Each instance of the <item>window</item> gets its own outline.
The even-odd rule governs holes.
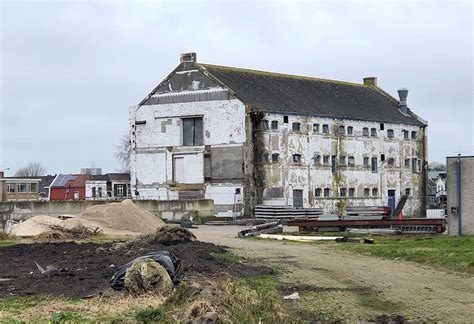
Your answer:
[[[412,158],[412,172],[415,173],[417,172],[417,158]]]
[[[14,183],[7,183],[7,192],[10,193],[15,193],[16,191],[16,184]]]
[[[278,121],[272,121],[271,124],[271,129],[274,130],[278,130]]]
[[[372,196],[374,197],[378,196],[378,188],[373,188],[372,191]]]
[[[349,197],[354,197],[355,195],[355,188],[349,188]]]
[[[368,137],[369,136],[369,132],[368,128],[364,127],[363,130],[363,136],[367,136]]]
[[[369,165],[369,157],[363,157],[363,165],[366,167],[370,166]]]
[[[316,188],[315,191],[315,195],[316,197],[320,197],[321,195],[321,190],[322,192],[321,188]]]
[[[422,162],[423,161],[419,160],[417,161],[418,171],[418,172],[422,172]]]
[[[117,196],[123,196],[123,190],[124,192],[123,188],[123,185],[117,185]],[[100,197],[100,194],[99,195]]]
[[[409,132],[407,130],[403,130],[403,133],[404,139],[409,139]]]
[[[330,188],[324,188],[324,197],[329,197],[330,195]]]
[[[269,162],[269,153],[263,153],[262,156],[262,162]]]
[[[411,193],[411,188],[406,188],[405,191],[405,195],[408,195],[408,197]]]
[[[142,121],[135,121],[135,125],[145,125],[146,124],[146,120]]]
[[[382,162],[385,161],[385,154],[381,154],[381,160]]]
[[[347,193],[346,191],[348,190],[345,188],[340,188],[340,195],[341,197],[345,197]]]
[[[336,172],[336,157],[337,156],[333,155],[331,157],[331,172],[334,173]]]
[[[288,116],[284,116],[283,118],[283,122],[286,123],[290,122],[287,120],[289,119]]]
[[[416,139],[417,137],[417,132],[416,131],[412,131],[411,133],[411,137],[412,139]]]
[[[320,129],[320,125],[318,123],[314,123],[313,126],[313,133],[319,133]]]
[[[377,136],[377,132],[376,128],[371,128],[371,137],[376,137]]]
[[[346,156],[340,156],[339,160],[339,164],[341,165],[345,165],[346,163]]]
[[[299,122],[295,122],[293,123],[292,124],[292,131],[299,132],[301,131],[301,124]]]
[[[301,155],[299,154],[293,154],[293,162],[296,163],[301,163]]]
[[[345,133],[345,126],[341,125],[340,127],[339,125],[338,132],[339,134],[344,135]]]
[[[260,125],[260,129],[264,130],[268,130],[269,128],[269,124],[268,120],[261,120]]]
[[[355,160],[354,156],[349,156],[348,159],[348,165],[355,165]]]
[[[387,165],[391,167],[395,166],[395,159],[393,158],[389,158],[387,162]]]
[[[30,183],[30,192],[34,193],[38,192],[38,184],[36,183]]]
[[[314,164],[318,164],[317,165],[321,164],[321,155],[317,154],[315,154],[314,157]]]
[[[378,172],[377,159],[376,157],[372,157],[371,161],[371,165],[372,171],[373,173],[377,173]]]
[[[17,192],[19,193],[23,193],[27,192],[27,184],[25,183],[20,183],[18,184],[18,188]]]
[[[384,130],[384,124],[382,123],[380,123],[380,130]]]
[[[352,135],[353,133],[353,127],[352,126],[348,126],[347,129],[347,133],[348,135]]]
[[[329,132],[329,125],[325,124],[323,124],[322,127],[322,131],[324,134],[328,134]]]
[[[203,145],[203,131],[202,116],[197,118],[183,118],[183,146],[196,146]]]
[[[329,165],[329,155],[324,155],[323,158],[323,164],[325,165]]]
[[[404,160],[404,162],[405,168],[409,168],[410,166],[410,158],[409,160],[408,158]]]
[[[272,162],[275,163],[279,162],[279,154],[277,153],[273,153],[272,156]]]
[[[370,195],[370,189],[368,188],[364,188],[364,195],[365,197],[369,197]]]
[[[98,197],[101,198],[102,196],[102,187],[98,187]]]
[[[394,138],[394,130],[392,129],[388,129],[387,132],[387,137],[390,138]]]

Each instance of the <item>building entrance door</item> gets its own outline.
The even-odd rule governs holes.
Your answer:
[[[174,167],[173,169],[173,173],[174,183],[184,183],[184,158],[182,157],[175,157],[173,160]]]
[[[388,205],[391,209],[391,215],[393,218],[393,214],[395,210],[396,204],[395,190],[390,190],[389,188],[388,193]]]
[[[293,192],[293,207],[303,207],[303,190],[298,189],[294,189]]]

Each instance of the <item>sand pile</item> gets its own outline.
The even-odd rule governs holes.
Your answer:
[[[136,233],[145,234],[155,233],[160,228],[164,227],[165,223],[160,219],[148,211],[139,207],[130,200],[125,200],[119,203],[111,203],[92,206],[83,211],[80,217],[81,222],[84,226],[91,227],[95,225],[101,228],[105,234],[125,234],[127,233],[132,234]]]
[[[51,226],[56,225],[60,226],[63,221],[57,218],[45,215],[39,215],[31,218],[13,227],[10,234],[15,236],[22,237],[36,236],[50,231]]]

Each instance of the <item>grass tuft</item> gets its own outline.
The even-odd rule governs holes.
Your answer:
[[[86,319],[83,315],[75,312],[67,311],[62,311],[54,313],[51,317],[51,322],[52,324],[71,323],[83,323]]]
[[[148,323],[156,321],[160,316],[161,314],[161,310],[157,308],[148,308],[146,309],[142,309],[135,312],[135,314],[134,319],[139,322],[144,323]]]

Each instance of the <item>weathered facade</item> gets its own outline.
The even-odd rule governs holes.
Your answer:
[[[405,193],[410,196],[403,214],[419,216],[426,204],[426,123],[414,114],[406,105],[406,91],[400,91],[402,98],[400,102],[376,86],[376,78],[367,78],[359,84],[196,63],[195,53],[183,54],[179,66],[137,106],[130,109],[130,132],[132,144],[131,175],[132,196],[138,199],[159,199],[204,198],[213,199],[217,212],[244,212],[250,216],[255,204],[281,204],[308,207],[323,207],[326,212],[343,212],[347,205],[387,205],[388,201],[395,202]]]

